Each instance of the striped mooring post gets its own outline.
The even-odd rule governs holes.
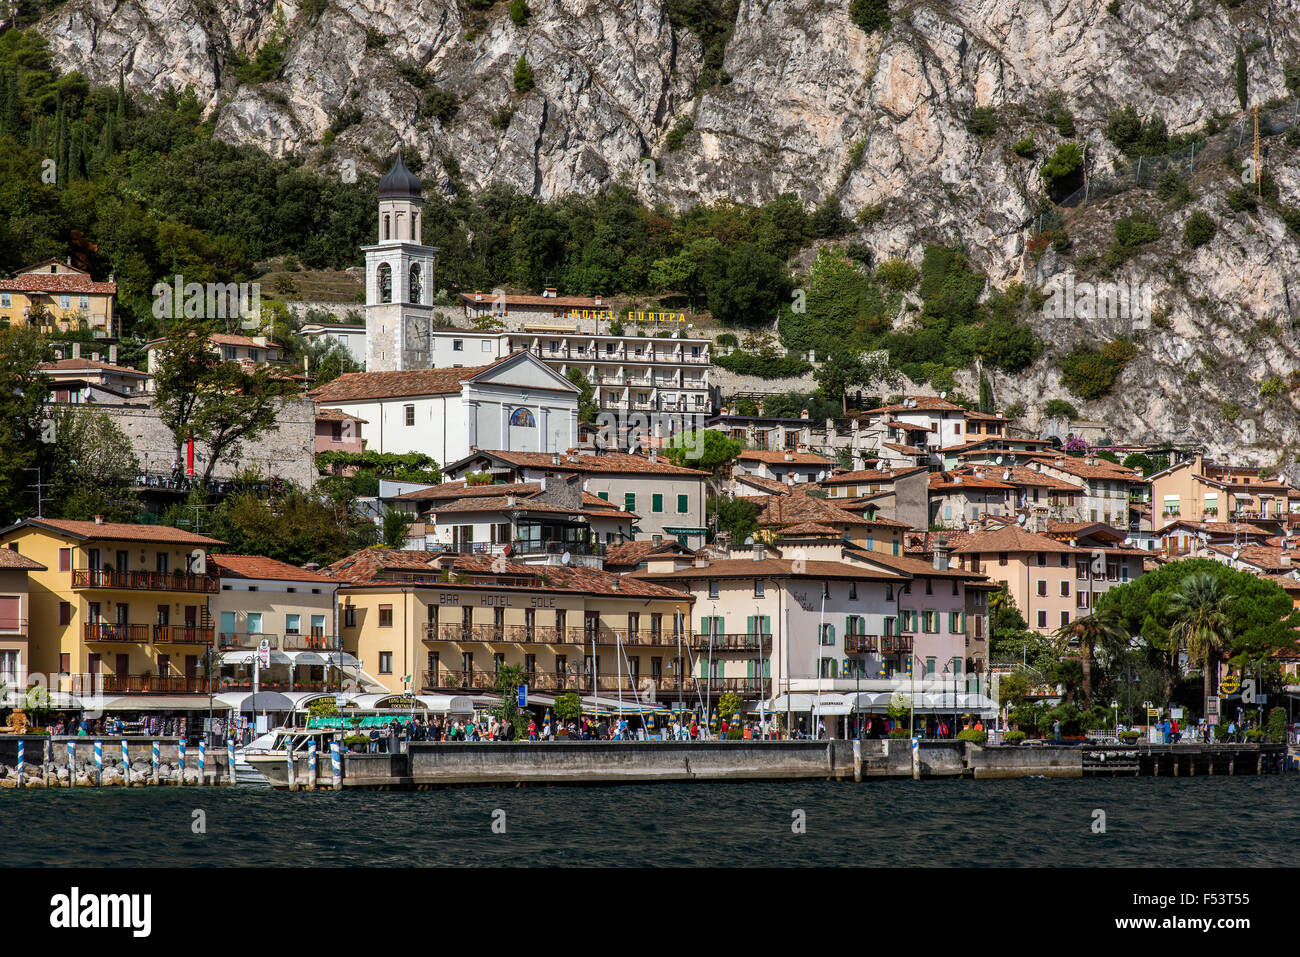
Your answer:
[[[131,787],[131,768],[128,743],[124,737],[120,743],[121,747],[122,761],[122,769],[124,780],[124,786]]]
[[[155,739],[152,743],[151,763],[153,780],[155,786],[160,783],[158,775],[159,774],[160,754],[160,742]]]
[[[199,768],[200,785],[205,784],[206,752],[206,737],[200,741],[199,748]]]
[[[236,782],[236,766],[235,743],[233,736],[228,736],[227,741],[227,784],[234,785]]]
[[[17,767],[16,767],[18,787],[24,787],[24,776],[25,754],[24,741],[20,738],[17,745]]]
[[[330,744],[331,759],[333,778],[333,787],[336,791],[342,788],[342,767],[341,746],[339,740],[333,740]]]
[[[96,739],[93,744],[94,760],[96,772],[96,786],[102,785],[103,755],[103,744],[102,740]]]
[[[67,751],[69,778],[69,787],[75,786],[75,741],[69,740],[66,745]]]
[[[176,784],[179,786],[184,786],[184,774],[186,763],[186,743],[184,739],[178,740],[179,768]]]
[[[315,739],[311,738],[308,742],[308,771],[309,777],[308,790],[315,790],[317,779],[317,748]]]

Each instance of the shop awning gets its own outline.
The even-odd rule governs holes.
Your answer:
[[[126,711],[208,711],[210,700],[212,711],[226,711],[233,707],[216,696],[210,699],[207,695],[188,695],[180,696],[158,695],[124,695],[103,698],[101,710],[105,712]]]
[[[224,702],[231,708],[243,712],[286,712],[293,711],[295,707],[294,699],[280,692],[260,691],[255,694],[251,692],[228,692],[217,695],[215,699]]]

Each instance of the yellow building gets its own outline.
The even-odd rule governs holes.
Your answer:
[[[1290,501],[1297,496],[1296,490],[1281,477],[1261,477],[1261,469],[1215,463],[1197,455],[1153,474],[1150,478],[1153,529],[1157,531],[1175,521],[1210,522],[1240,521],[1277,523],[1279,528],[1288,522],[1291,511]]]
[[[0,543],[42,566],[28,571],[29,683],[37,673],[47,676],[48,685],[61,691],[98,686],[97,676],[102,676],[104,693],[167,692],[175,694],[207,692],[206,678],[200,678],[201,660],[215,637],[208,601],[219,589],[219,579],[206,569],[208,549],[222,542],[171,527],[37,518],[29,518],[0,531]]]
[[[0,549],[0,702],[4,697],[4,689],[20,690],[26,687],[26,679],[30,658],[28,648],[29,622],[29,596],[28,575],[36,571],[46,571],[45,566],[11,549]]]
[[[116,334],[114,305],[117,287],[114,281],[98,282],[92,280],[89,273],[66,263],[51,259],[24,268],[12,279],[0,280],[0,320],[13,325],[22,325],[32,321],[33,313],[44,314],[43,326],[62,331],[88,330],[98,338],[114,338]]]
[[[596,688],[600,696],[663,702],[676,700],[680,674],[687,673],[691,695],[695,688],[687,667],[678,668],[675,616],[687,643],[693,598],[679,589],[589,568],[521,564],[497,558],[371,548],[355,553],[326,569],[338,582],[343,649],[358,658],[362,669],[392,691],[492,691],[496,671],[504,664],[522,667],[529,690],[543,693],[538,702],[548,704],[547,695],[572,691],[591,694],[590,673],[594,643]]]

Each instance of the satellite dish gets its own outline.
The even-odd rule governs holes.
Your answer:
[[[1021,513],[1017,518],[1017,525],[1024,525],[1026,521],[1027,516]]]
[[[995,459],[995,465],[1003,465],[1003,457],[999,454]]]
[[[1295,580],[1300,581],[1300,570],[1292,570],[1291,577]]]
[[[572,557],[569,551],[564,551],[561,557],[561,561],[563,565],[567,566],[571,564]]]
[[[1125,538],[1123,544],[1126,546],[1130,546],[1133,544],[1133,540],[1131,536]]]
[[[1011,471],[1008,469],[1004,471],[1002,477],[1004,481],[1011,478]]]
[[[1231,555],[1231,559],[1234,561],[1238,559],[1240,553],[1236,550],[1234,550]]]
[[[946,400],[947,394],[949,394],[945,391],[944,391],[940,393],[940,398]]]
[[[751,535],[746,538],[744,545],[751,546],[754,544],[754,537]]]

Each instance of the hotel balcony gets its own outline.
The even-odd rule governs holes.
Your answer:
[[[102,674],[98,676],[85,675],[81,677],[87,681],[87,687],[92,687],[90,683],[97,679],[102,680],[102,689],[104,693],[128,694],[207,694],[209,690],[208,679],[198,677],[143,675],[114,675]],[[211,690],[215,693],[221,690],[215,683],[215,679]]]
[[[913,651],[914,643],[914,638],[910,636],[884,635],[881,639],[881,654],[908,654]]]
[[[83,628],[83,637],[86,642],[139,643],[146,644],[150,642],[150,626],[145,624],[90,623],[84,623]]]
[[[647,692],[719,695],[728,692],[734,692],[750,698],[771,696],[772,679],[759,677],[707,678],[687,675],[683,682],[670,674],[629,676],[611,675],[597,675],[594,693],[604,696],[617,693],[643,695]],[[422,673],[422,689],[428,691],[490,691],[495,688],[496,672],[481,670],[440,669],[435,673],[427,670]],[[571,692],[588,695],[593,694],[592,681],[589,675],[576,675],[548,672],[524,672],[524,680],[531,692],[554,694]]]
[[[772,646],[772,637],[769,632],[761,635],[748,633],[726,633],[710,635],[706,633],[699,633],[683,637],[683,644],[695,650],[706,651],[711,647],[715,651],[759,651],[761,638],[761,650],[770,650]]]
[[[621,644],[632,646],[675,647],[677,638],[671,634],[644,629],[632,632],[602,628],[593,631],[582,627],[558,628],[551,626],[460,624],[425,624],[422,639],[429,642],[539,644],[588,645],[594,640],[599,647]],[[754,636],[728,636],[720,635],[714,649],[723,649],[723,638],[748,638],[752,641]],[[682,641],[684,648],[692,639],[691,635],[682,635]],[[765,635],[765,646],[770,648],[770,635]],[[750,648],[757,645],[741,645],[737,643],[736,647]]]
[[[112,571],[101,569],[73,569],[72,574],[72,587],[119,590],[142,590],[215,594],[219,591],[219,579],[215,577],[141,571]]]
[[[211,645],[214,638],[214,628],[210,627],[183,625],[159,625],[153,626],[153,639],[154,643],[171,644],[196,644]]]
[[[877,653],[879,646],[879,636],[873,635],[849,634],[844,637],[846,653]]]
[[[341,638],[337,636],[302,634],[284,634],[280,644],[281,651],[307,651],[338,652],[342,650]]]
[[[217,644],[218,650],[255,650],[259,648],[261,640],[267,640],[269,648],[273,650],[278,647],[279,636],[275,634],[255,633],[220,632],[217,636]]]

